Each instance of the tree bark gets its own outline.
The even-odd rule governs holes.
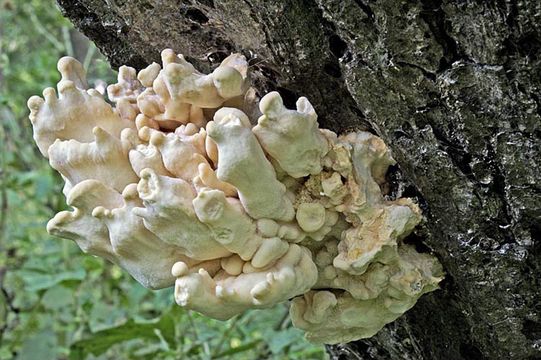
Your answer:
[[[379,135],[389,145],[398,164],[389,173],[393,195],[416,197],[427,219],[423,227],[408,239],[424,251],[432,250],[443,264],[447,274],[441,290],[422,297],[413,309],[370,339],[327,348],[333,359],[541,359],[541,221],[540,157],[541,117],[541,2],[533,0],[461,1],[421,0],[314,0],[270,1],[256,0],[200,1],[116,0],[57,0],[65,15],[102,50],[114,67],[125,63],[139,69],[158,59],[161,49],[169,47],[185,55],[201,69],[208,69],[232,52],[241,52],[248,57],[255,86],[260,93],[278,89],[290,107],[299,96],[307,96],[318,111],[320,125],[339,133],[351,129],[366,129]]]

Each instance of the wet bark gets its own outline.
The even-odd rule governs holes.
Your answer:
[[[541,2],[533,0],[461,1],[421,0],[313,0],[271,1],[255,0],[201,1],[115,0],[57,0],[65,15],[106,54],[114,67],[125,63],[138,68],[158,59],[161,49],[168,47],[186,55],[202,69],[210,68],[231,52],[241,52],[249,58],[255,86],[261,93],[277,89],[291,106],[298,96],[307,96],[318,111],[320,124],[339,133],[351,129],[368,129],[385,139],[398,163],[389,173],[394,195],[416,197],[425,212],[427,222],[408,240],[418,245],[419,250],[435,252],[448,273],[441,290],[424,296],[411,311],[370,339],[327,348],[333,359],[541,359],[541,188],[540,184],[541,106]]]

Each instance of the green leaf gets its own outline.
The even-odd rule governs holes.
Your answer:
[[[52,360],[57,358],[55,350],[56,344],[56,338],[53,332],[48,331],[44,331],[32,336],[27,338],[24,342],[21,349],[20,353],[18,357],[19,360],[33,360],[37,359],[44,360]]]
[[[86,272],[82,269],[78,269],[71,271],[66,271],[55,274],[43,273],[36,272],[23,270],[19,271],[19,274],[22,278],[26,286],[26,290],[31,292],[50,288],[55,285],[63,282],[71,280],[77,281],[81,281],[86,277]]]
[[[173,344],[175,339],[174,318],[173,320],[172,312],[168,312],[159,319],[161,320],[148,323],[137,323],[132,319],[121,325],[102,330],[85,339],[73,343],[70,348],[70,359],[75,360],[83,359],[90,354],[97,356],[101,355],[113,346],[123,342],[135,339],[142,339],[153,340],[159,343],[160,339],[156,332],[158,331],[161,335],[169,344]]]
[[[41,302],[46,309],[57,310],[72,304],[74,299],[74,295],[73,291],[63,286],[54,286],[46,291],[41,300]]]
[[[277,354],[281,352],[285,347],[293,343],[297,342],[302,341],[303,336],[301,331],[297,329],[293,328],[289,328],[282,330],[274,332],[273,336],[270,336],[267,340],[270,349],[273,354]]]

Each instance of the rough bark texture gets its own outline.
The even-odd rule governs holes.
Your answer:
[[[139,68],[159,59],[159,52],[167,46],[190,57],[201,69],[209,68],[235,50],[249,57],[255,85],[260,92],[278,89],[290,105],[301,95],[308,97],[318,111],[320,124],[338,132],[354,128],[368,129],[380,135],[390,147],[399,165],[389,173],[396,194],[417,197],[428,219],[421,230],[407,240],[437,254],[448,273],[441,290],[423,297],[411,311],[370,339],[327,348],[334,359],[541,359],[541,309],[540,280],[541,268],[540,179],[541,95],[541,2],[534,0],[461,1],[335,0],[275,1],[251,0],[207,1],[111,0],[58,0],[66,16],[106,54],[115,67],[125,63]]]

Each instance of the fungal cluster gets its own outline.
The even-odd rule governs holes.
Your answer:
[[[420,208],[409,198],[387,201],[382,193],[387,167],[395,162],[381,139],[367,132],[354,132],[339,136],[329,130],[319,129],[315,109],[305,97],[298,98],[295,110],[287,109],[278,93],[272,92],[259,99],[250,85],[245,57],[233,53],[208,75],[198,72],[183,56],[166,49],[162,53],[162,65],[154,63],[139,72],[125,65],[119,69],[118,82],[107,87],[108,102],[96,89],[88,89],[83,66],[73,58],[61,58],[57,65],[62,77],[55,89],[44,89],[43,98],[35,96],[28,101],[35,140],[41,152],[65,180],[64,193],[71,210],[58,213],[46,226],[50,234],[74,240],[84,252],[103,257],[127,270],[141,285],[153,289],[175,286],[174,299],[181,306],[223,321],[251,308],[265,308],[290,299],[293,325],[306,331],[309,341],[325,343],[345,342],[370,336],[411,308],[422,294],[436,289],[443,275],[437,259],[401,242],[421,220]]]

